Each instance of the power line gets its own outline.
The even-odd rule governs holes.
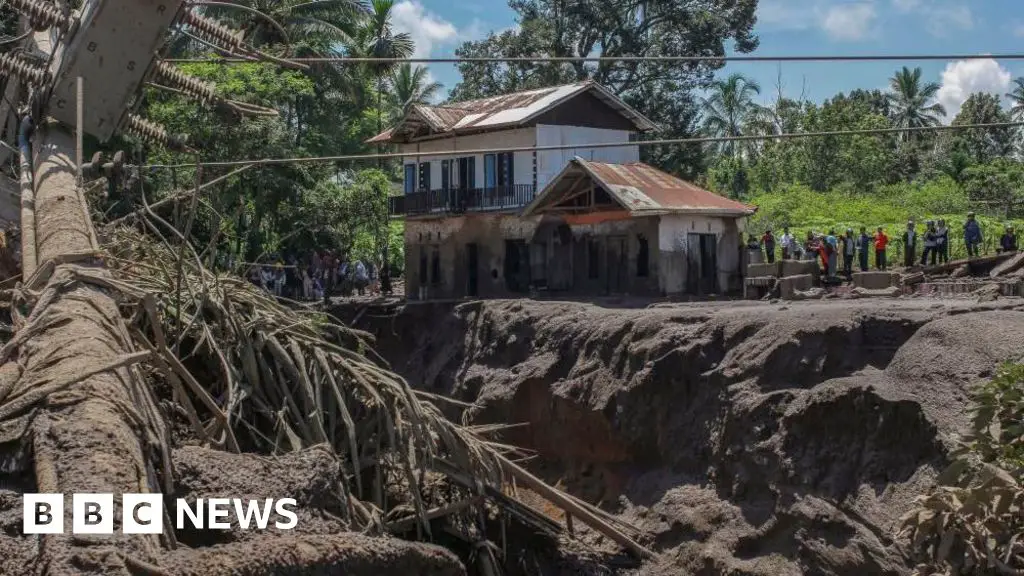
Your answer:
[[[198,165],[205,167],[224,167],[248,165],[273,165],[303,163],[397,159],[414,156],[447,157],[514,152],[535,152],[569,150],[573,149],[620,148],[639,146],[685,145],[753,141],[781,140],[820,137],[893,134],[898,133],[935,132],[976,129],[1014,128],[1024,126],[1024,122],[1007,122],[923,127],[891,128],[795,133],[785,133],[773,135],[752,135],[645,140],[629,142],[604,142],[580,145],[553,145],[520,147],[415,153],[388,153],[307,157],[275,158],[248,160],[203,162]],[[141,167],[149,169],[168,169],[196,167],[196,163],[175,164],[148,164]]]
[[[407,63],[422,64],[499,63],[503,62],[522,63],[545,62],[569,63],[644,62],[845,62],[979,60],[987,59],[1002,60],[1024,60],[1024,54],[927,54],[905,55],[800,55],[794,56],[746,55],[724,56],[626,56],[570,57],[537,56],[523,57],[378,58],[374,57],[303,57],[289,58],[288,61],[297,63],[382,64],[396,64]],[[174,63],[252,63],[246,58],[171,58],[164,61]]]

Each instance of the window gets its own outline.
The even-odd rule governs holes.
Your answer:
[[[404,193],[409,194],[415,192],[416,188],[416,164],[406,164],[404,167]]]
[[[646,237],[642,235],[638,235],[637,275],[639,277],[648,277],[649,273],[649,250],[648,241]]]
[[[442,181],[441,186],[443,190],[448,190],[450,187],[450,179],[451,173],[449,160],[441,160],[441,171]]]
[[[419,190],[430,190],[431,186],[431,169],[430,162],[423,162],[419,164]]]
[[[476,157],[470,157],[458,158],[458,182],[461,189],[471,189],[475,188],[475,161]]]
[[[484,187],[491,190],[497,186],[497,171],[496,154],[486,154],[484,157]]]
[[[588,279],[599,279],[599,246],[596,239],[590,239],[588,242]]]
[[[514,154],[510,152],[506,153],[497,154],[497,163],[498,167],[497,174],[497,186],[509,189],[514,185]]]
[[[433,285],[437,285],[441,283],[441,271],[439,250],[439,246],[433,246],[431,260],[431,282]]]

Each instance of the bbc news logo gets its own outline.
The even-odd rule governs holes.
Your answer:
[[[274,512],[279,518],[272,524],[276,529],[289,530],[297,526],[296,501],[290,498],[277,499],[247,500],[236,498],[198,498],[192,506],[184,499],[175,500],[175,529],[230,529],[232,513],[240,529],[267,529]],[[113,493],[77,493],[72,495],[72,534],[113,534],[116,511]],[[162,494],[144,493],[125,493],[121,500],[121,529],[124,534],[161,534],[164,529],[164,502]],[[23,507],[23,534],[60,534],[65,532],[64,495],[57,493],[24,494]]]

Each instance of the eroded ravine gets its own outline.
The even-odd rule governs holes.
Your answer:
[[[549,480],[621,516],[643,530],[646,544],[662,554],[639,570],[645,574],[904,574],[910,566],[894,536],[896,519],[907,510],[914,496],[927,489],[944,463],[950,438],[966,424],[968,385],[991,374],[1000,361],[1018,360],[1024,347],[1024,315],[1011,300],[988,305],[992,312],[966,301],[902,300],[662,307],[643,309],[613,309],[583,304],[522,301],[407,306],[397,317],[365,320],[359,326],[378,335],[378,350],[416,386],[480,404],[471,416],[474,422],[528,422],[526,426],[508,431],[504,439],[539,453],[530,466]]]

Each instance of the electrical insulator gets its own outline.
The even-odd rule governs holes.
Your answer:
[[[16,76],[22,79],[27,83],[36,87],[44,86],[49,83],[51,78],[50,74],[44,67],[29,60],[23,56],[16,53],[7,52],[5,53],[0,53],[0,73],[7,75]]]
[[[178,88],[189,95],[199,100],[203,103],[207,103],[217,99],[216,91],[214,85],[205,82],[197,78],[187,75],[169,63],[158,61],[155,66],[155,75],[163,82],[174,88]]]
[[[35,29],[42,29],[54,27],[67,31],[72,25],[75,20],[52,3],[35,0],[9,0],[10,5],[16,10],[27,16],[31,21]]]
[[[127,131],[148,141],[160,144],[172,149],[179,150],[187,150],[187,145],[184,137],[172,136],[168,133],[166,129],[158,124],[147,120],[135,114],[128,114],[126,127]]]
[[[195,31],[200,33],[198,35],[211,42],[220,44],[222,48],[232,51],[240,50],[243,41],[241,32],[237,32],[225,27],[210,19],[201,16],[191,11],[185,11],[182,20]]]

